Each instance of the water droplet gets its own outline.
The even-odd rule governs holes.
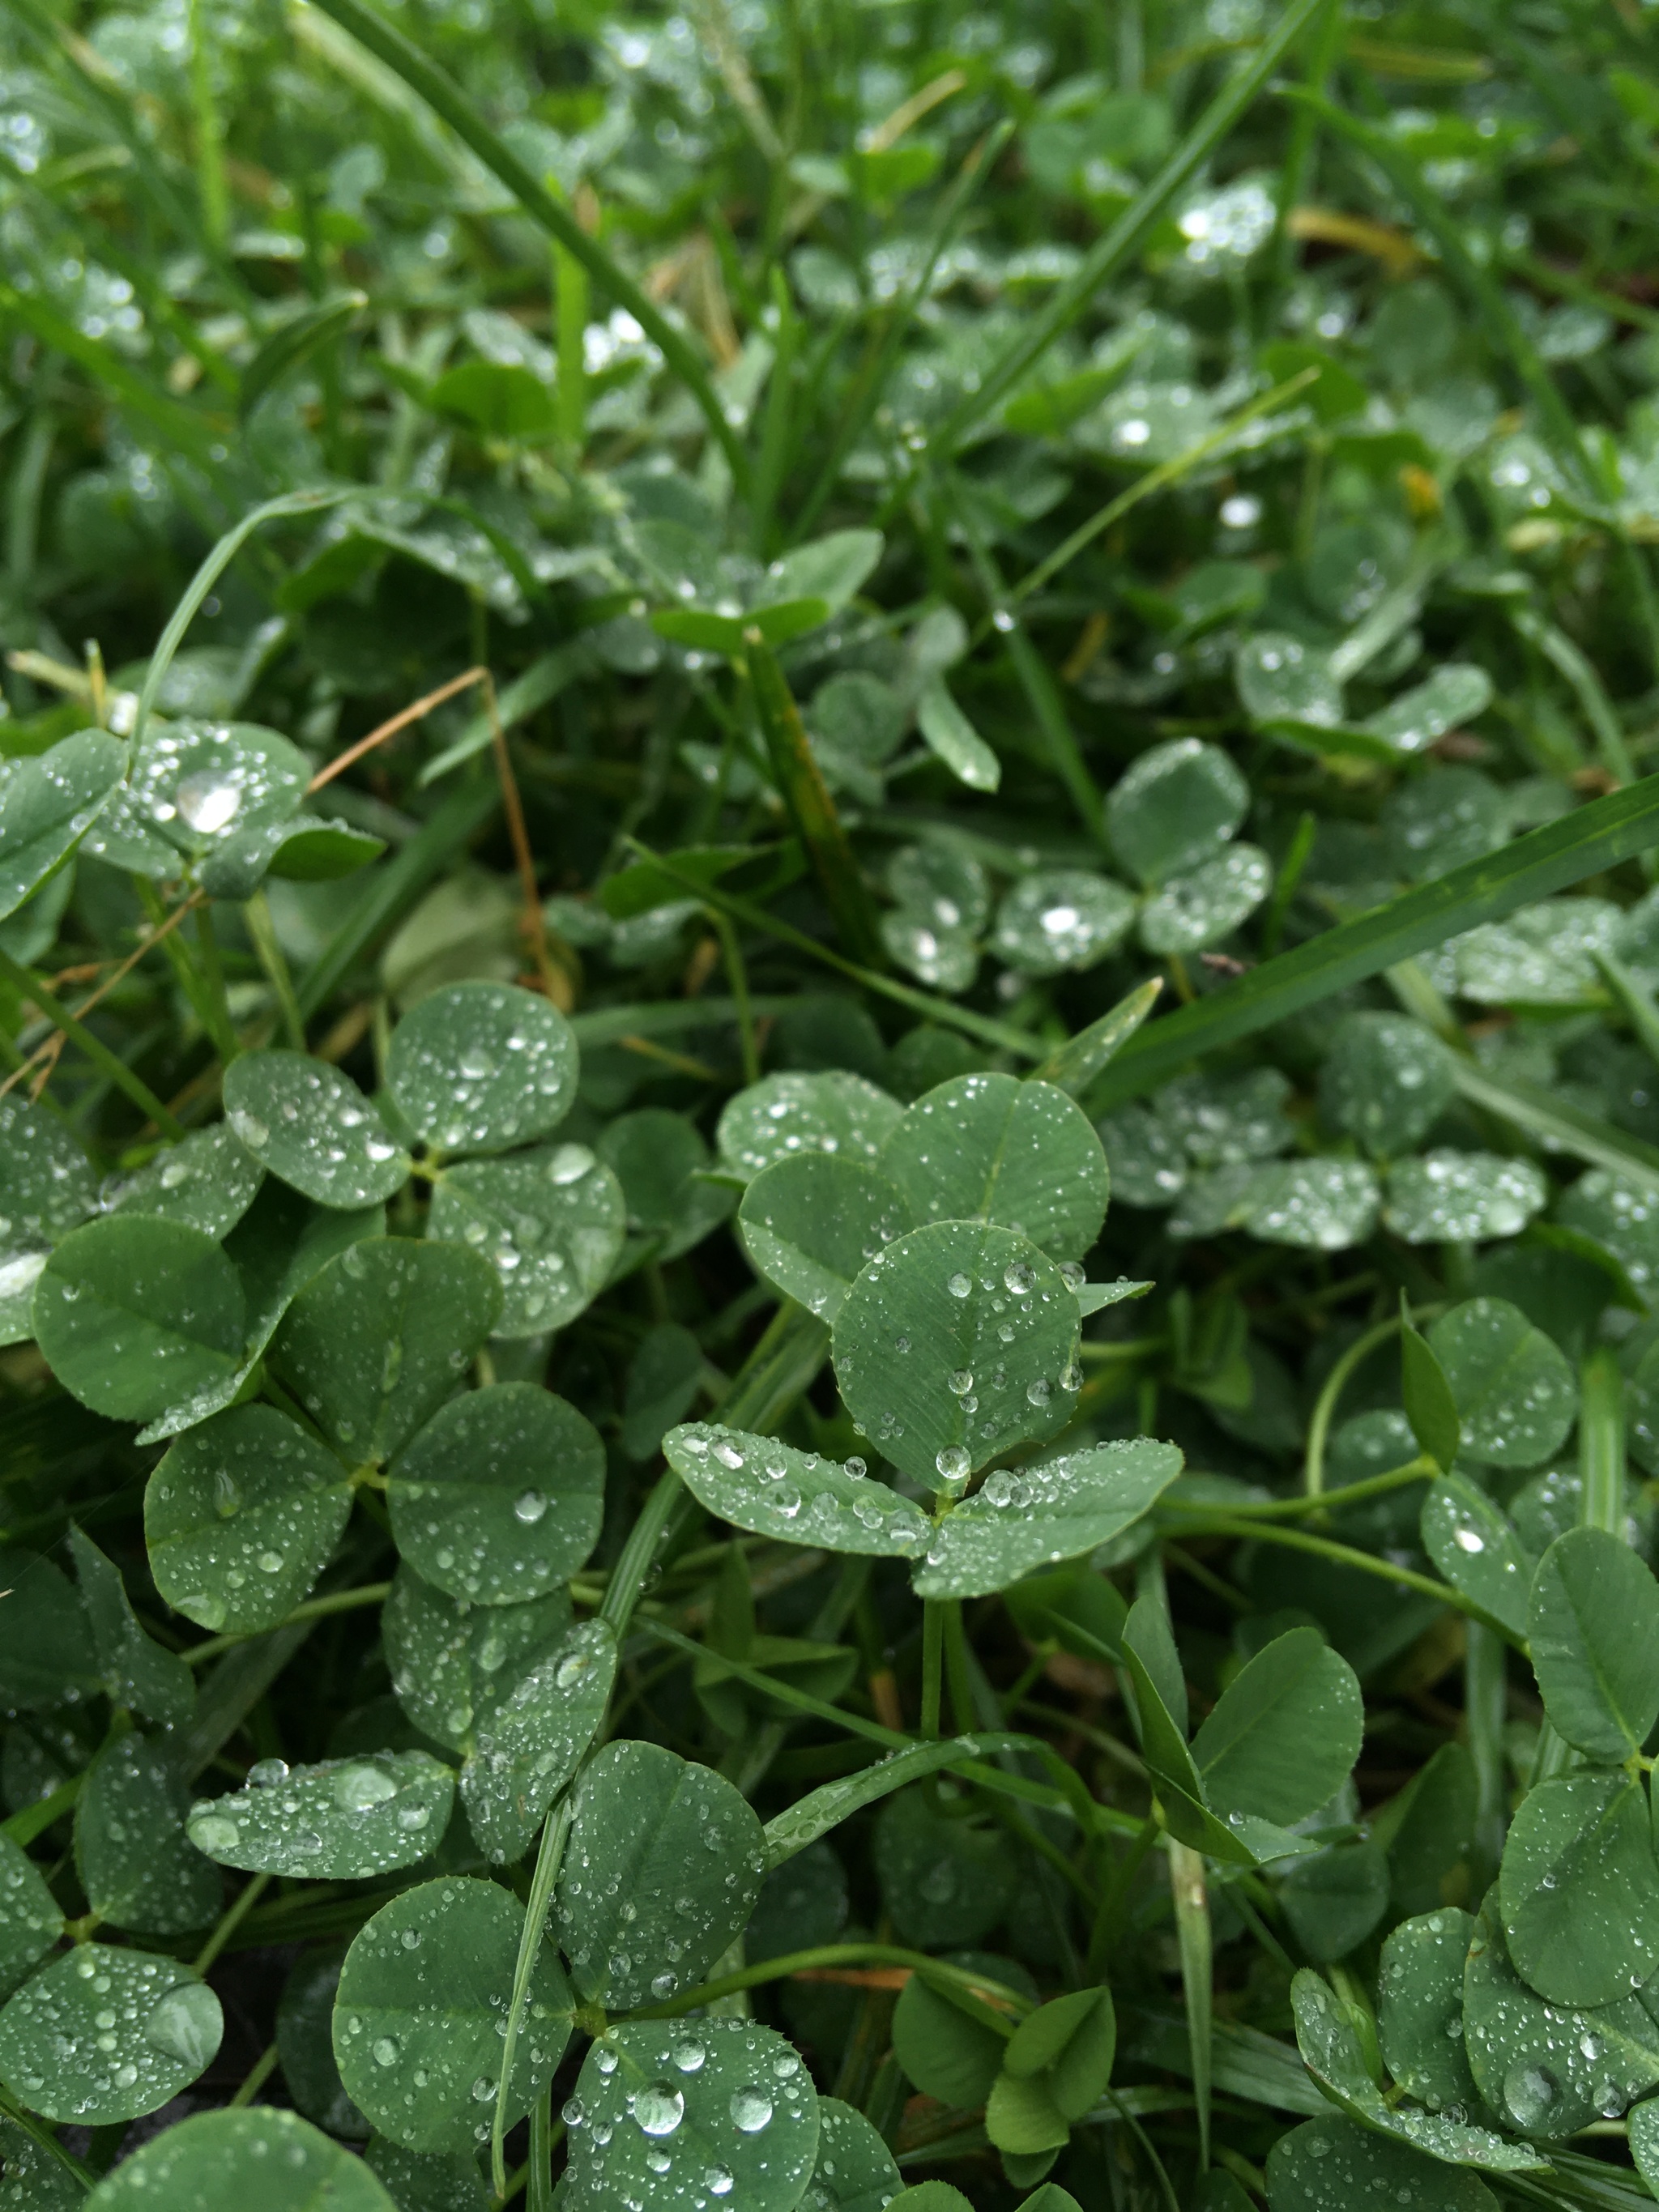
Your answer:
[[[248,1770],[247,1781],[251,1785],[259,1788],[272,1787],[287,1780],[289,1773],[289,1763],[279,1758],[270,1758],[258,1760]]]
[[[513,1510],[516,1519],[523,1524],[532,1525],[539,1522],[547,1510],[548,1500],[542,1493],[533,1489],[526,1489],[515,1499]]]
[[[354,1763],[341,1769],[333,1778],[331,1792],[342,1809],[350,1812],[367,1812],[398,1794],[397,1782],[381,1769],[365,1763]]]
[[[1024,1295],[1034,1288],[1036,1279],[1036,1270],[1027,1262],[1017,1260],[1009,1264],[1004,1273],[1004,1283],[1009,1291],[1016,1295]]]
[[[704,2046],[692,2039],[687,2039],[675,2045],[672,2054],[673,2064],[683,2073],[692,2074],[700,2070],[705,2063],[707,2055]]]
[[[240,1843],[240,1830],[235,1822],[221,1815],[210,1814],[191,1821],[188,1826],[189,1839],[206,1855],[212,1856],[235,1850]]]
[[[958,1298],[967,1298],[972,1288],[971,1279],[965,1273],[958,1272],[949,1277],[946,1286],[951,1295]]]
[[[957,1484],[966,1480],[971,1470],[969,1454],[961,1445],[942,1449],[936,1455],[935,1465],[939,1476],[946,1484]]]
[[[951,1372],[948,1377],[948,1388],[957,1397],[964,1397],[972,1390],[974,1379],[970,1370],[960,1369]]]
[[[684,2094],[672,2082],[663,2080],[646,2085],[633,2094],[629,2101],[630,2113],[643,2133],[656,2139],[671,2136],[678,2127],[685,2112]]]
[[[730,2195],[734,2185],[733,2176],[726,2167],[716,2165],[706,2169],[703,2178],[704,2183],[711,2196],[720,2199]]]
[[[158,2000],[144,2022],[143,2033],[148,2041],[180,2060],[199,2074],[218,2051],[224,2024],[220,2002],[215,1992],[204,1982],[192,1980],[177,1984]]]
[[[389,2068],[395,2063],[398,2055],[398,2045],[392,2037],[380,2037],[372,2045],[372,2055],[375,2063],[382,2068]]]
[[[1029,1384],[1025,1394],[1028,1401],[1033,1407],[1041,1407],[1048,1405],[1051,1394],[1051,1386],[1045,1378],[1038,1377]]]
[[[729,2110],[733,2124],[743,2133],[754,2134],[764,2130],[772,2118],[774,2108],[771,2098],[761,2086],[750,2084],[736,2091],[730,2100]]]

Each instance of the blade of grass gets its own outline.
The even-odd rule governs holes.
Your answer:
[[[757,629],[744,634],[747,671],[772,769],[792,822],[808,854],[845,949],[866,966],[881,964],[884,957],[872,918],[871,902],[845,830],[810,744],[797,705],[776,659]]]
[[[1018,381],[1124,267],[1185,185],[1194,175],[1249,108],[1310,22],[1330,0],[1292,0],[1253,57],[1224,84],[1161,169],[1093,248],[1041,313],[987,370],[978,388],[962,400],[931,441],[935,456],[943,459],[957,451]]]
[[[1166,1844],[1189,2042],[1198,2124],[1198,2156],[1200,2172],[1209,2166],[1212,2078],[1212,1934],[1203,1856],[1170,1837]]]
[[[1282,954],[1208,996],[1148,1025],[1127,1042],[1090,1095],[1093,1112],[1154,1089],[1193,1059],[1264,1029],[1343,988],[1487,921],[1498,920],[1659,843],[1659,775],[1656,774],[1518,838],[1500,851],[1473,861]]]
[[[1455,1081],[1461,1095],[1553,1149],[1613,1171],[1627,1182],[1659,1195],[1659,1150],[1613,1125],[1577,1108],[1542,1087],[1513,1078],[1500,1078],[1460,1054],[1454,1063]]]
[[[687,388],[730,464],[738,485],[746,492],[750,471],[747,454],[730,424],[705,369],[680,331],[597,240],[591,237],[480,115],[447,73],[398,28],[358,0],[316,0],[317,5],[418,94],[513,195],[527,216],[588,271],[592,279],[639,324]]]
[[[348,489],[299,490],[285,493],[260,504],[221,537],[202,562],[175,608],[149,660],[135,714],[131,741],[137,750],[161,684],[191,623],[219,578],[243,545],[268,520],[325,510],[352,495]]]

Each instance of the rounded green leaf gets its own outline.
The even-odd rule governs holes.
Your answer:
[[[0,1547],[0,1586],[10,1593],[0,1607],[0,1698],[11,1710],[46,1709],[85,1697],[101,1687],[89,1623],[80,1595],[64,1573],[49,1560],[18,1546]]]
[[[328,1881],[361,1881],[417,1863],[437,1846],[448,1823],[455,1784],[452,1770],[422,1750],[333,1760],[290,1770],[282,1759],[262,1761],[251,1771],[248,1788],[220,1798],[198,1801],[189,1808],[188,1835],[198,1850],[220,1863],[248,1871]]]
[[[39,1958],[53,1947],[64,1930],[64,1917],[40,1871],[16,1842],[0,1832],[0,1991],[9,1995]]]
[[[1360,1752],[1364,1708],[1352,1667],[1311,1627],[1297,1627],[1265,1644],[1228,1686],[1193,1740],[1192,1751],[1209,1806],[1224,1820],[1236,1814],[1290,1826],[1327,1802],[1346,1779]]]
[[[428,1737],[459,1752],[471,1748],[475,1730],[518,1681],[568,1636],[573,1622],[568,1593],[560,1587],[532,1601],[507,1606],[477,1607],[453,1598],[427,1583],[406,1564],[399,1566],[381,1614],[381,1634],[394,1689],[409,1719]]]
[[[514,985],[473,981],[448,985],[422,998],[393,1032],[386,1067],[386,1084],[400,1115],[430,1146],[449,1152],[496,1152],[544,1139],[563,1119],[574,1099],[579,1069],[579,1051],[569,1023],[547,1000]]]
[[[586,1146],[565,1144],[502,1160],[459,1162],[440,1172],[427,1224],[428,1237],[468,1245],[490,1260],[500,1277],[504,1302],[492,1334],[515,1339],[566,1326],[603,1290],[626,1240],[627,1206],[620,1182]]]
[[[811,1151],[778,1161],[758,1174],[749,1185],[738,1208],[738,1231],[745,1249],[756,1270],[816,1316],[832,1322],[853,1281],[872,1257],[915,1224],[912,1207],[889,1173],[868,1162]]]
[[[682,2022],[632,2022],[613,2027],[588,2052],[565,2117],[570,2130],[565,2192],[569,2212],[608,2212],[628,2203],[729,2203],[744,2212],[788,2212],[799,2203],[817,2157],[819,2102],[807,2069],[781,2036],[745,2020],[703,2019]]]
[[[1079,1304],[1057,1266],[1026,1238],[991,1223],[944,1222],[922,1228],[895,1242],[866,1267],[849,1291],[834,1325],[834,1360],[843,1401],[863,1433],[902,1471],[933,1489],[960,1487],[973,1471],[1020,1443],[1048,1437],[1067,1419],[1082,1375],[1077,1362]]]
[[[204,1232],[179,1223],[136,1216],[107,1216],[72,1231],[53,1252],[36,1285],[33,1301],[35,1333],[43,1354],[64,1387],[94,1410],[121,1420],[148,1421],[184,1397],[226,1379],[240,1368],[246,1315],[242,1283],[220,1247]]]
[[[242,1054],[226,1072],[223,1087],[227,1119],[243,1146],[272,1174],[318,1204],[338,1209],[356,1208],[388,1199],[409,1176],[409,1158],[394,1139],[374,1103],[338,1068],[298,1052],[269,1049]]]
[[[367,2165],[295,2113],[262,2106],[254,2110],[199,2113],[173,2125],[125,2160],[83,2200],[88,2212],[151,2212],[164,2204],[169,2212],[221,2212],[233,2203],[240,2212],[398,2212],[395,2201]]]
[[[619,1117],[606,1127],[597,1143],[599,1156],[618,1181],[624,1195],[629,1227],[650,1239],[659,1261],[678,1257],[700,1243],[732,1210],[734,1194],[721,1182],[701,1180],[709,1167],[709,1154],[702,1137],[685,1116],[663,1109],[647,1109]]]
[[[1109,2079],[1116,2045],[1116,2021],[1109,1990],[1102,1986],[1069,1992],[1042,2004],[1019,2021],[1004,2054],[1003,2071],[1016,2081],[1041,2077],[1057,2109],[1069,2122],[1081,2119],[1101,2097]]]
[[[460,1789],[470,1826],[482,1849],[498,1864],[515,1860],[527,1849],[555,1796],[568,1779],[599,1727],[609,1701],[617,1662],[616,1641],[607,1623],[596,1620],[575,1626],[555,1650],[532,1665],[475,1725],[473,1750],[462,1771]]]
[[[1382,809],[1382,825],[1396,871],[1410,882],[1427,882],[1466,862],[1480,858],[1505,842],[1510,830],[1510,796],[1476,769],[1453,766],[1436,769],[1397,787]],[[1412,695],[1395,707],[1407,708]],[[1381,716],[1368,726],[1377,730]]]
[[[195,1698],[194,1681],[187,1663],[175,1653],[166,1650],[142,1627],[133,1611],[120,1570],[71,1522],[67,1537],[104,1686],[112,1704],[171,1728],[188,1720]]]
[[[1376,1174],[1364,1162],[1321,1158],[1271,1163],[1255,1170],[1229,1218],[1262,1241],[1313,1250],[1341,1251],[1365,1240],[1375,1226],[1378,1200]]]
[[[9,2212],[81,2212],[89,2201],[81,2177],[21,2125],[0,2117],[0,2160],[3,2160],[3,2184],[0,2185],[0,2202]]]
[[[1364,1012],[1347,1015],[1337,1024],[1320,1075],[1319,1102],[1326,1121],[1337,1130],[1357,1138],[1375,1157],[1386,1158],[1409,1150],[1426,1133],[1449,1102],[1455,1087],[1453,1063],[1448,1048],[1427,1026],[1404,1015]]]
[[[1528,1614],[1532,1662],[1549,1718],[1565,1739],[1595,1759],[1621,1763],[1638,1752],[1659,1714],[1659,1583],[1625,1543],[1604,1530],[1575,1528],[1550,1544],[1534,1577]]]
[[[1659,2081],[1659,2032],[1640,2001],[1632,1996],[1586,2012],[1548,2003],[1522,1980],[1508,1952],[1494,1890],[1482,1905],[1469,1946],[1463,1983],[1464,2040],[1474,2082],[1491,2111],[1510,2127],[1543,2139],[1565,2137],[1600,2118],[1615,2118],[1627,2102]]]
[[[1190,873],[1170,879],[1149,901],[1141,914],[1139,938],[1147,951],[1160,955],[1181,955],[1216,943],[1240,926],[1267,896],[1273,886],[1273,867],[1267,854],[1254,845],[1240,843],[1230,847]]]
[[[53,2121],[97,2127],[155,2112],[201,2075],[216,2055],[223,2031],[219,1999],[191,1969],[167,1956],[88,1942],[52,1960],[0,2008],[0,2079],[27,2106]]]
[[[187,1134],[179,1145],[165,1148],[105,1197],[106,1210],[185,1222],[216,1239],[222,1239],[248,1210],[264,1179],[264,1170],[241,1144],[227,1121]]]
[[[1075,1102],[1051,1084],[994,1073],[975,1073],[940,1085],[910,1106],[883,1149],[881,1165],[921,1222],[983,1218],[1014,1229],[1057,1261],[1076,1261],[1093,1245],[1104,1219],[1109,1192],[1108,1164],[1099,1138]]]
[[[341,1453],[354,1463],[383,1462],[397,1453],[453,1392],[500,1313],[501,1294],[496,1273],[481,1255],[453,1244],[374,1237],[349,1245],[307,1282],[290,1304],[273,1342],[272,1362],[305,1408]]]
[[[1554,1217],[1562,1225],[1587,1236],[1607,1248],[1622,1263],[1638,1292],[1650,1299],[1659,1281],[1659,1193],[1600,1168],[1582,1176],[1560,1200]]]
[[[1388,1907],[1389,1885],[1388,1863],[1381,1847],[1367,1838],[1314,1852],[1292,1862],[1280,1886],[1280,1901],[1293,1935],[1304,1955],[1321,1962],[1343,1959],[1374,1932]]]
[[[1006,1588],[1034,1568],[1078,1556],[1112,1540],[1144,1515],[1182,1468],[1182,1455],[1174,1445],[1143,1438],[1090,1447],[1018,1469],[995,1469],[976,1493],[954,1507],[933,1529],[923,1564],[914,1573],[915,1589],[925,1598],[977,1596]]]
[[[1044,976],[1093,967],[1124,939],[1134,921],[1138,902],[1125,887],[1107,877],[1088,871],[1047,870],[1022,878],[1005,895],[998,911],[990,949],[1011,968],[1030,975]]]
[[[1602,987],[1595,958],[1596,951],[1616,952],[1620,910],[1609,901],[1591,897],[1551,898],[1513,914],[1504,921],[1483,923],[1457,939],[1451,949],[1458,992],[1480,1004],[1499,1006],[1576,1006],[1593,1004]]]
[[[1443,1578],[1517,1637],[1525,1638],[1534,1565],[1502,1510],[1468,1479],[1454,1474],[1437,1480],[1423,1503],[1420,1527],[1424,1547]]]
[[[1120,1203],[1150,1209],[1168,1207],[1179,1195],[1188,1179],[1188,1160],[1180,1136],[1148,1107],[1129,1103],[1105,1116],[1096,1125],[1109,1167],[1111,1194]]]
[[[970,2111],[983,2106],[1001,2066],[1009,2036],[956,2005],[917,1972],[906,1981],[895,2008],[891,2030],[894,2054],[915,2088],[946,2106]],[[1018,1963],[986,1954],[965,1952],[947,1954],[946,1963],[984,1974],[989,1980],[1021,1988],[1030,1978]]]
[[[702,1504],[733,1525],[780,1540],[869,1556],[915,1557],[926,1547],[931,1530],[927,1517],[909,1500],[849,1463],[847,1467],[788,1445],[713,1424],[694,1424],[673,1431],[664,1441],[665,1456]]]
[[[939,676],[925,684],[917,700],[917,726],[927,745],[964,785],[977,791],[995,792],[1000,784],[1001,765],[997,755],[972,725]]]
[[[501,2062],[501,2033],[525,1922],[525,1907],[508,1891],[489,1881],[451,1877],[405,1891],[374,1915],[355,1937],[341,1972],[333,2021],[334,2048],[343,2081],[359,2109],[391,2140],[415,2151],[466,2151],[488,2140],[496,2103]],[[568,2040],[572,2000],[555,1952],[544,1943],[534,1954],[526,2012],[505,2102],[508,2125],[521,2117],[551,2076]]]
[[[178,876],[181,854],[197,862],[248,830],[294,814],[311,778],[312,764],[297,747],[276,732],[250,723],[182,720],[150,722],[132,757],[127,780],[86,836],[85,850],[115,865],[155,877]]]
[[[88,1770],[76,1808],[74,1853],[88,1908],[112,1927],[172,1938],[212,1923],[224,1901],[222,1879],[185,1836],[185,1815],[189,1797],[179,1759],[167,1742],[129,1733],[104,1747]]]
[[[392,2191],[398,2212],[492,2212],[493,2199],[475,2158],[464,2153],[429,2154],[410,2151],[379,2135],[371,2139],[364,2154],[364,2163]]]
[[[1650,2194],[1659,2194],[1655,2183],[1659,2180],[1659,2100],[1650,2100],[1636,2107],[1628,2114],[1628,2136],[1632,2156]]]
[[[144,1496],[145,1545],[157,1589],[170,1605],[206,1629],[243,1636],[275,1626],[307,1595],[336,1547],[350,1513],[351,1488],[341,1463],[297,1424],[269,1406],[248,1404],[215,1416],[174,1443],[150,1475]]]
[[[744,1796],[723,1777],[653,1743],[611,1742],[587,1765],[575,1794],[572,1823],[561,1866],[556,1909],[557,1936],[579,1995],[613,2013],[663,2001],[698,1984],[746,1923],[768,1870],[768,1848],[759,1820]]]
[[[1550,1456],[1564,1441],[1576,1418],[1578,1395],[1573,1373],[1559,1349],[1516,1307],[1502,1298],[1476,1297],[1455,1306],[1434,1324],[1427,1336],[1451,1387],[1462,1424],[1462,1452],[1467,1460],[1503,1467],[1532,1468]]]
[[[97,1204],[97,1182],[84,1150],[70,1131],[42,1108],[14,1091],[0,1097],[0,1255],[47,1247],[85,1219]]]
[[[1659,1872],[1646,1806],[1639,1784],[1620,1771],[1572,1774],[1541,1783],[1528,1793],[1511,1822],[1503,1856],[1498,1890],[1509,1950],[1516,1970],[1540,1995],[1554,2003],[1594,2007],[1626,1996],[1648,1979],[1659,1964]]]
[[[817,2160],[802,2204],[805,2212],[884,2212],[902,2188],[902,2175],[890,2149],[872,2122],[855,2108],[834,2098],[820,2097]]]
[[[991,2142],[1006,2156],[1016,2158],[1051,2158],[1070,2140],[1070,2124],[1052,2095],[1046,2076],[1014,2076],[1005,2071],[998,2075],[987,2102],[984,2127]]]
[[[1324,653],[1287,633],[1261,632],[1249,638],[1240,647],[1235,663],[1235,675],[1241,700],[1252,719],[1259,722],[1305,724],[1316,729],[1334,726],[1342,721],[1342,691]]]
[[[1474,664],[1452,661],[1439,665],[1423,684],[1413,687],[1370,718],[1364,726],[1403,753],[1420,753],[1446,732],[1483,713],[1492,697],[1492,681],[1485,670]]]
[[[1383,1223],[1409,1244],[1474,1241],[1517,1235],[1546,1205],[1549,1191],[1541,1171],[1530,1161],[1483,1152],[1468,1152],[1447,1149],[1396,1163],[1389,1172]]]
[[[821,1152],[857,1160],[875,1161],[902,1112],[896,1101],[866,1079],[844,1071],[775,1073],[737,1093],[721,1111],[716,1140],[722,1164],[747,1179],[778,1161],[805,1152]]]
[[[1249,803],[1249,786],[1231,759],[1218,747],[1193,737],[1162,743],[1140,754],[1118,781],[1108,799],[1105,820],[1113,851],[1121,865],[1146,884],[1155,885],[1189,872],[1219,851],[1243,822]]]
[[[87,729],[62,738],[41,755],[0,761],[0,916],[10,915],[69,855],[118,788],[127,768],[127,747],[102,730]]]
[[[1388,1936],[1382,1947],[1377,1984],[1377,2027],[1382,2054],[1389,2074],[1401,2087],[1431,2110],[1473,2109],[1478,2097],[1465,2045],[1463,2010],[1465,1965],[1477,1924],[1470,1914],[1447,1906],[1400,1923]]]
[[[1020,1878],[1017,1863],[1007,1850],[1005,1831],[981,1818],[963,1818],[960,1803],[952,1808],[955,1818],[943,1809],[946,1783],[937,1802],[928,1789],[913,1788],[893,1796],[876,1820],[872,1854],[883,1898],[902,1941],[924,1948],[975,1942],[997,1924],[1013,1899]]]
[[[423,1578],[453,1596],[490,1606],[511,1604],[542,1595],[582,1565],[598,1539],[603,1510],[604,1445],[589,1422],[566,1401],[533,1384],[507,1382],[467,1393],[439,1408],[397,1461],[386,1488],[392,1531],[401,1553]]]
[[[1277,2138],[1266,2161],[1271,2212],[1355,2212],[1355,2207],[1385,2204],[1409,2212],[1497,2212],[1498,2200],[1479,2176],[1359,2126],[1344,2117],[1310,2120]]]

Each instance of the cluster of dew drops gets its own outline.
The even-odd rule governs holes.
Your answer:
[[[695,2081],[708,2060],[708,2049],[694,2030],[673,2041],[666,2056],[672,2070],[647,2082],[627,2096],[625,2122],[599,2103],[591,2112],[578,2094],[567,2101],[561,2115],[572,2133],[573,2150],[584,2142],[595,2169],[602,2169],[617,2127],[630,2125],[645,2142],[645,2164],[654,2175],[669,2176],[675,2171],[675,2139],[687,2116],[687,2083]],[[786,2119],[800,2118],[806,2077],[800,2060],[793,2051],[782,2050],[764,2067],[757,2045],[745,2037],[745,2051],[757,2060],[754,2076],[729,2094],[721,2116],[717,2091],[708,2109],[695,2113],[696,2171],[681,2174],[678,2195],[690,2194],[695,2207],[731,2198],[738,2183],[729,2166],[706,2160],[702,2136],[722,2127],[722,2118],[744,2138],[763,2138],[781,2105]],[[601,2079],[608,2083],[620,2063],[617,2051],[602,2043],[594,2047],[593,2064]]]

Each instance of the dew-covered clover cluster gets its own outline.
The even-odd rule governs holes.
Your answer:
[[[0,20],[0,2212],[1643,2212],[1659,2178],[1659,332],[1650,239],[1659,68],[1641,0],[1166,0],[399,5],[19,0]]]

